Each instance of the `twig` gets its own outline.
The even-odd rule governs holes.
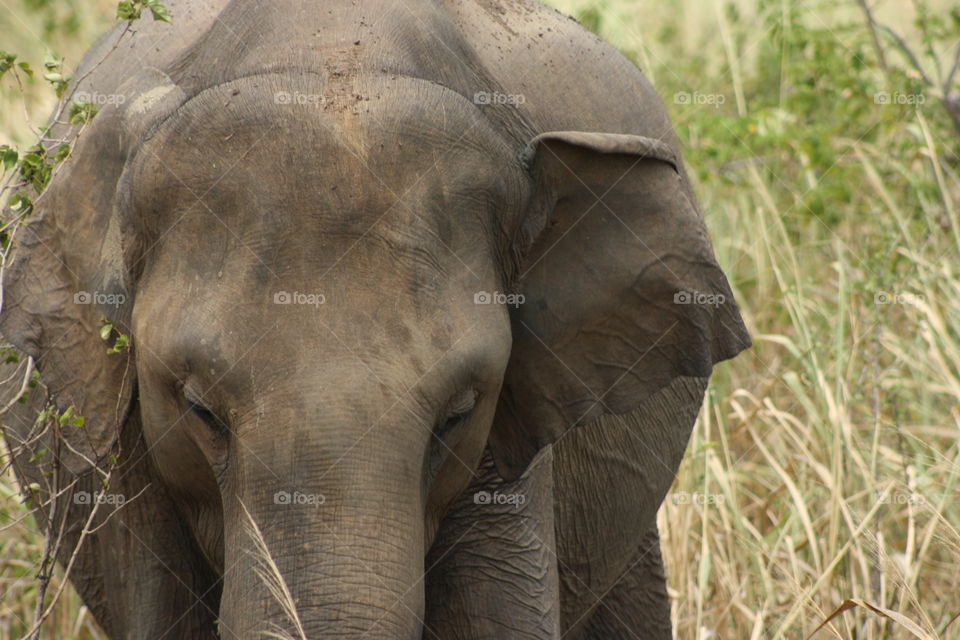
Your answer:
[[[80,536],[64,569],[64,579],[60,582],[56,591],[53,596],[50,605],[43,612],[39,618],[35,620],[34,625],[28,632],[28,636],[38,630],[44,621],[51,613],[62,594],[68,583],[67,577],[68,577],[85,539],[90,534],[90,526],[101,503],[94,503],[90,513],[81,531]]]
[[[885,53],[880,42],[878,32],[878,26],[873,15],[872,11],[868,5],[866,0],[857,0],[866,18],[874,48],[877,55],[879,64],[884,73],[887,74],[889,80],[889,70],[887,65]]]
[[[939,57],[933,47],[932,40],[929,36],[929,32],[926,7],[920,4],[919,0],[911,0],[917,15],[917,21],[921,34],[927,45],[927,53],[934,63],[938,76],[942,75],[942,66]]]
[[[43,610],[47,587],[49,583],[50,575],[51,554],[55,552],[52,534],[58,513],[57,507],[60,501],[55,492],[51,492],[54,496],[49,502],[44,514],[46,521],[44,547],[37,575],[37,592],[34,618],[37,622],[35,626],[27,636],[32,640],[38,640],[40,636]],[[55,490],[59,488],[60,472],[60,463],[55,455],[52,464],[52,484]],[[62,526],[58,534],[58,543],[62,532]]]
[[[34,362],[33,358],[28,356],[26,371],[20,388],[11,400],[4,407],[0,408],[0,415],[5,414],[9,409],[15,405],[27,390],[32,377]]]
[[[935,83],[930,80],[923,68],[920,64],[918,59],[903,39],[895,32],[890,28],[884,25],[878,25],[881,30],[889,36],[909,60],[911,64],[920,75],[924,83],[928,86],[935,86]]]
[[[943,86],[944,102],[946,108],[958,133],[960,133],[960,93],[951,90],[954,79],[960,66],[960,43],[958,43],[955,52],[954,60]]]

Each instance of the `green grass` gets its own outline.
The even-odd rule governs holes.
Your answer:
[[[960,599],[960,509],[957,502],[960,453],[960,136],[944,107],[942,89],[928,86],[886,32],[878,32],[881,59],[858,1],[742,0],[554,0],[551,4],[576,16],[631,57],[655,82],[677,126],[720,261],[728,273],[756,345],[751,351],[719,367],[674,488],[660,515],[677,638],[805,638],[846,600],[858,599],[888,611],[889,619],[859,605],[835,618],[814,638],[912,638],[910,623],[930,638],[960,638]],[[936,84],[947,76],[960,32],[945,2],[871,1],[878,22],[895,28]],[[32,570],[43,544],[26,522],[0,532],[0,637],[16,637],[34,611]],[[0,46],[23,53],[36,67],[42,66],[44,39],[64,43],[69,65],[112,16],[109,1],[99,19],[85,7],[75,34],[44,34],[41,16],[18,7],[0,12],[0,26],[20,39]],[[51,638],[96,638],[75,595],[68,595],[48,625]],[[14,87],[4,79],[0,128],[6,140],[30,142]],[[10,478],[0,484],[0,513],[5,521],[23,516]],[[42,122],[50,103],[40,100],[42,81],[27,91],[33,123]]]

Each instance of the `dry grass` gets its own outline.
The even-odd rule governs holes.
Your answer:
[[[806,638],[839,607],[850,607],[814,634],[814,638],[960,638],[960,574],[960,509],[957,505],[960,446],[960,240],[957,132],[949,128],[934,91],[923,108],[877,112],[860,90],[908,77],[871,68],[849,71],[851,93],[838,98],[829,92],[828,75],[853,62],[844,56],[817,66],[820,49],[811,44],[809,59],[815,89],[808,105],[787,98],[793,85],[767,86],[764,65],[780,65],[782,79],[801,77],[765,46],[773,29],[833,29],[837,43],[869,53],[869,35],[856,0],[813,5],[795,0],[673,0],[552,0],[555,6],[576,13],[636,60],[661,89],[685,142],[720,260],[729,273],[757,346],[718,370],[670,499],[659,514],[678,638]],[[33,611],[31,575],[42,544],[27,524],[16,524],[0,533],[0,637],[15,637]],[[47,627],[51,638],[94,638],[89,619],[71,592]],[[913,0],[888,0],[877,5],[877,20],[895,26],[907,42],[920,48]],[[695,89],[727,98],[721,109],[674,104],[671,95]],[[0,484],[2,514],[9,519],[22,514],[9,478]],[[4,114],[0,127],[6,137],[27,142],[23,121]],[[92,19],[70,46],[76,54],[90,38]],[[36,19],[8,9],[0,24]],[[932,44],[946,61],[950,37]],[[40,54],[26,35],[19,51]],[[896,304],[885,304],[880,292],[901,295]],[[803,9],[803,22],[793,23],[790,11]],[[889,65],[905,65],[890,49]]]
[[[297,606],[285,580],[269,550],[268,546],[257,523],[245,505],[241,501],[241,506],[245,515],[244,530],[254,544],[254,550],[250,552],[255,562],[255,572],[272,597],[280,607],[288,623],[292,624],[298,634],[296,639],[281,629],[264,631],[264,635],[281,640],[307,640],[305,632],[297,610]]]

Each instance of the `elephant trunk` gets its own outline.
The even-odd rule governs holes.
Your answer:
[[[237,447],[228,480],[224,484],[225,546],[224,587],[220,611],[220,631],[223,638],[256,638],[273,637],[309,640],[317,638],[420,639],[423,614],[423,522],[420,487],[414,466],[403,460],[375,452],[385,447],[368,447],[361,441],[352,447],[311,446],[315,431],[284,441]]]

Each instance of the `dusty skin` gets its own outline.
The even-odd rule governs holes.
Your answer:
[[[69,577],[110,638],[265,638],[670,638],[670,617],[654,517],[680,461],[713,365],[750,346],[736,304],[715,258],[663,106],[639,70],[572,20],[532,2],[462,1],[168,2],[173,24],[144,21],[104,36],[80,66],[78,90],[111,97],[78,139],[73,153],[16,239],[15,261],[5,275],[0,333],[36,361],[44,384],[4,417],[20,483],[46,486],[34,500],[49,500],[50,477],[69,489],[57,500],[55,526],[64,525],[63,563],[84,537]],[[83,415],[83,427],[66,425],[59,440],[33,432],[36,413],[48,400]],[[100,332],[105,317],[133,346],[110,355]],[[93,466],[110,471],[106,488]]]

